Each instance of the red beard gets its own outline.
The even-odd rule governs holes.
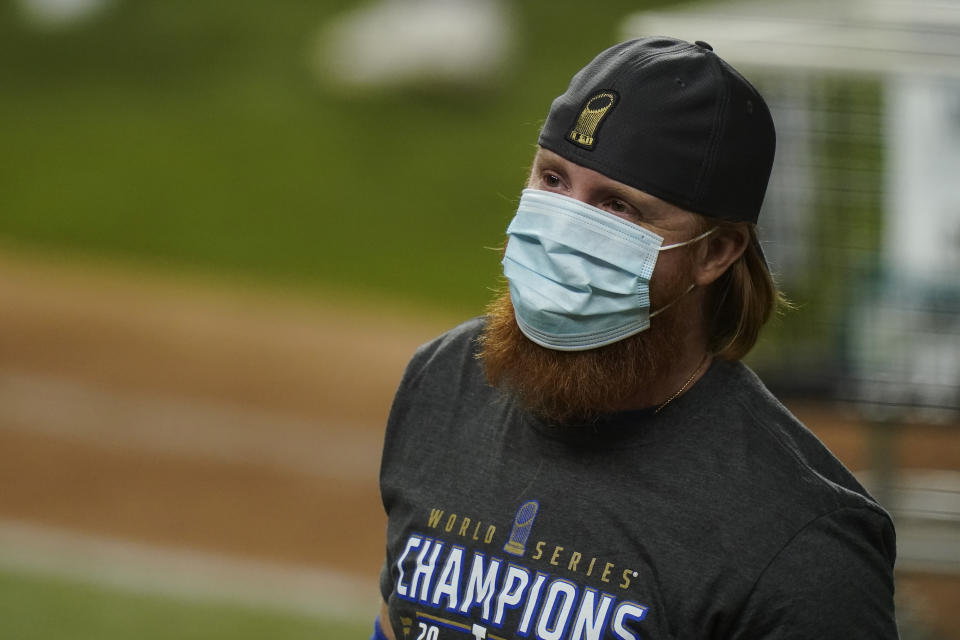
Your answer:
[[[650,397],[647,391],[676,364],[684,348],[685,325],[680,319],[686,310],[682,300],[653,319],[650,328],[615,343],[584,351],[558,351],[543,347],[529,340],[517,325],[509,293],[505,291],[488,305],[486,326],[481,338],[481,357],[489,384],[511,393],[524,408],[553,423],[588,423],[603,414],[625,409],[652,406],[662,399]],[[664,284],[665,294],[657,299],[675,300],[683,295],[684,286],[676,281]]]

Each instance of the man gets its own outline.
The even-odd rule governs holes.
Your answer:
[[[567,91],[554,101],[541,133],[529,180],[509,229],[502,265],[510,289],[492,303],[485,318],[470,321],[420,348],[409,365],[394,401],[385,442],[380,484],[388,519],[386,560],[380,580],[384,604],[374,637],[425,640],[455,638],[621,639],[896,638],[893,603],[894,530],[888,516],[826,448],[785,409],[739,359],[749,351],[779,299],[753,231],[773,163],[773,122],[761,95],[706,44],[654,37],[622,43],[602,53],[573,78]]]

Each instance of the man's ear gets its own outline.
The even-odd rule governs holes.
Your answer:
[[[695,261],[693,267],[693,280],[698,287],[705,287],[717,280],[745,251],[749,242],[749,233],[746,223],[734,225],[722,225],[714,232],[705,238],[702,249],[696,253]]]

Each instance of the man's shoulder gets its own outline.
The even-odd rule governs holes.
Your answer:
[[[473,344],[484,329],[487,319],[483,316],[478,316],[465,321],[441,334],[429,343],[448,348],[455,345]]]
[[[712,403],[728,406],[732,412],[748,423],[758,426],[764,427],[772,433],[788,439],[798,436],[802,438],[812,434],[782,401],[770,391],[758,375],[745,363],[738,361],[722,361],[717,363],[715,376],[708,394],[713,396]]]
[[[416,351],[413,360],[428,360],[441,357],[445,358],[475,354],[477,347],[477,341],[485,325],[485,317],[479,316],[470,319],[442,333],[436,337],[420,346]]]
[[[808,425],[803,423],[767,388],[756,374],[742,362],[723,363],[728,391],[723,400],[737,405],[731,412],[740,418],[740,425],[725,425],[727,437],[750,442],[750,449],[754,455],[764,456],[771,464],[767,469],[773,479],[780,477],[803,479],[800,483],[787,482],[783,484],[803,493],[819,495],[821,499],[838,507],[855,506],[878,508],[874,500],[850,471],[818,437],[816,424]]]
[[[417,379],[424,377],[448,376],[454,373],[479,368],[479,363],[476,356],[479,347],[478,339],[485,325],[485,318],[476,317],[457,325],[418,347],[407,366],[405,380],[408,384],[415,383]]]

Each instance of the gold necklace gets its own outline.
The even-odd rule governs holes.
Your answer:
[[[655,414],[659,414],[666,406],[678,397],[684,392],[700,371],[704,364],[706,363],[709,356],[709,352],[704,355],[704,356],[688,379],[684,383],[673,395],[655,409]]]

